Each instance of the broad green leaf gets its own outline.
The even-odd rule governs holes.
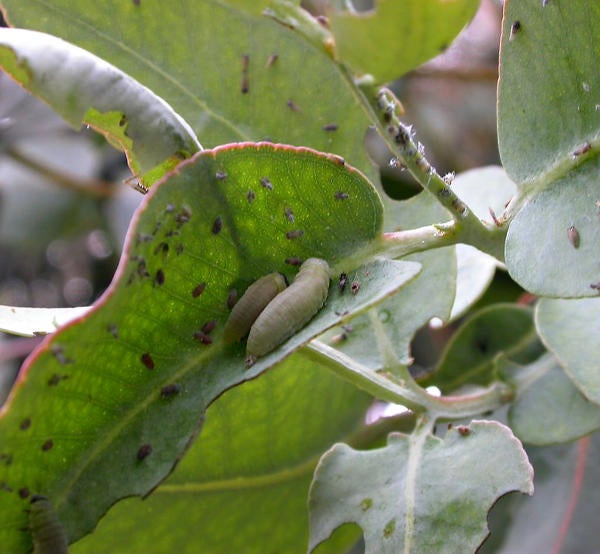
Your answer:
[[[39,96],[76,128],[84,124],[91,126],[106,136],[109,141],[127,153],[131,169],[147,186],[183,159],[198,151],[201,147],[189,125],[163,100],[120,70],[90,53],[51,35],[20,29],[0,29],[0,66],[29,91]]]
[[[445,392],[450,392],[462,386],[475,384],[488,385],[494,378],[494,360],[498,354],[502,353],[511,360],[524,363],[534,360],[541,352],[543,348],[536,334],[533,319],[533,313],[530,308],[509,304],[496,304],[482,309],[472,315],[457,331],[447,345],[434,374],[422,383],[426,386],[435,385]]]
[[[541,299],[537,305],[536,314],[536,323],[541,339],[549,350],[554,353],[567,374],[584,397],[595,403],[600,405],[600,364],[598,348],[600,332],[600,299],[584,299],[574,300],[552,299]]]
[[[31,336],[42,335],[52,333],[59,327],[83,315],[90,310],[90,307],[60,308],[32,308],[8,306],[4,306],[0,305],[0,331],[25,336]]]
[[[501,50],[500,79],[498,102],[498,127],[500,152],[504,167],[522,192],[512,210],[517,212],[508,232],[505,257],[510,274],[522,286],[533,293],[546,296],[571,297],[593,296],[597,293],[589,285],[598,282],[597,266],[593,260],[600,244],[596,202],[600,197],[597,151],[600,126],[597,94],[600,89],[600,76],[597,70],[598,51],[589,44],[597,44],[600,34],[600,3],[575,0],[565,10],[559,2],[510,1],[506,3]],[[572,239],[577,232],[581,240]],[[577,29],[576,33],[566,32],[570,29]]]
[[[359,13],[350,11],[329,13],[330,26],[334,36],[337,58],[351,66],[356,72],[373,74],[378,82],[386,82],[404,74],[444,51],[475,14],[480,3],[476,0],[457,0],[450,2],[442,0],[413,0],[402,2],[391,0],[377,0],[374,10]]]
[[[600,244],[600,232],[599,209],[596,203],[600,198],[599,172],[600,168],[600,159],[596,158],[553,183],[551,187],[533,197],[518,213],[509,227],[505,251],[506,264],[513,279],[530,292],[546,296],[565,297],[598,296],[598,291],[594,287],[600,280],[597,255]]]
[[[25,498],[38,492],[51,498],[73,541],[90,531],[107,508],[123,496],[147,494],[170,472],[198,430],[204,409],[226,389],[256,376],[329,327],[339,323],[347,313],[364,310],[389,295],[418,272],[416,263],[376,261],[363,266],[364,278],[359,295],[341,295],[333,282],[326,308],[303,330],[247,370],[243,344],[224,345],[221,334],[233,288],[242,291],[257,277],[278,269],[292,277],[295,269],[285,263],[286,258],[316,256],[351,269],[365,259],[365,251],[379,244],[383,212],[376,192],[360,174],[336,158],[309,150],[265,144],[242,144],[200,153],[180,165],[170,178],[156,185],[136,213],[113,285],[90,313],[49,337],[27,363],[0,414],[0,433],[3,437],[0,470],[0,543],[13,553],[27,550],[30,536],[19,530],[26,526]],[[213,319],[217,327],[209,334],[201,329]],[[288,231],[302,229],[303,236],[285,237]],[[286,207],[295,211],[293,224],[286,216]],[[362,257],[353,259],[359,249]]]
[[[360,441],[357,432],[371,399],[354,387],[341,381],[329,371],[307,360],[300,351],[260,378],[228,391],[208,409],[200,440],[196,441],[169,479],[146,499],[126,499],[112,508],[93,533],[72,547],[71,554],[106,552],[114,554],[135,552],[220,553],[283,552],[289,554],[306,552],[308,537],[308,516],[306,500],[313,471],[322,452],[337,440]],[[344,552],[341,541],[326,551],[337,553]],[[355,532],[348,538],[355,539]]]
[[[566,554],[594,552],[598,547],[597,516],[600,505],[597,483],[600,478],[598,460],[600,456],[600,435],[596,433],[571,444],[540,448],[528,448],[527,452],[535,472],[535,494],[530,498],[514,495],[500,499],[490,513],[490,527],[492,531],[492,540],[497,535],[496,548],[488,549],[487,540],[479,552],[483,554],[504,554],[553,552]],[[500,513],[509,518],[510,525],[498,520]]]
[[[600,4],[586,0],[572,0],[566,7],[559,2],[530,0],[507,0],[505,8],[501,46],[500,75],[498,98],[498,128],[500,153],[503,165],[510,177],[526,192],[542,189],[580,165],[579,156],[574,154],[588,141],[596,146],[599,126],[597,105],[600,86],[600,75],[597,70],[598,52],[592,45],[596,45],[600,34]]]
[[[588,401],[573,384],[552,354],[548,353],[526,366],[521,366],[503,357],[497,360],[497,368],[506,380],[514,385],[516,390],[516,397],[509,409],[509,422],[514,432],[523,442],[539,445],[547,445],[568,442],[600,429],[600,407]]]
[[[180,0],[166,8],[161,0],[126,1],[117,3],[91,2],[84,0],[1,0],[10,24],[44,31],[65,39],[93,53],[118,67],[168,102],[189,124],[205,147],[246,140],[262,140],[306,146],[340,155],[375,181],[377,174],[357,136],[362,136],[371,122],[364,107],[361,95],[350,81],[346,72],[325,53],[309,43],[293,31],[262,15],[268,1],[242,0]],[[245,83],[248,92],[241,92]]]
[[[310,543],[311,549],[326,539],[336,527],[347,522],[356,522],[363,528],[367,554],[377,553],[420,552],[449,554],[474,551],[487,536],[486,514],[497,498],[511,491],[518,490],[528,494],[533,492],[533,472],[521,445],[508,428],[498,423],[481,421],[449,430],[443,440],[433,436],[391,434],[385,448],[361,452],[339,443],[324,455],[316,471],[309,498],[311,533]]]

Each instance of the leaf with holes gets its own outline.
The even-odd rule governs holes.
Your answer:
[[[126,152],[131,169],[146,185],[150,185],[180,161],[201,149],[192,129],[171,107],[145,87],[115,67],[84,50],[50,35],[22,29],[0,29],[0,66],[29,91],[39,96],[76,128],[85,123],[106,136],[108,140]]]
[[[323,456],[316,471],[309,498],[311,530],[310,545],[312,549],[327,539],[334,529],[344,523],[355,522],[363,528],[366,553],[424,552],[445,554],[475,551],[488,534],[486,523],[487,512],[498,497],[515,490],[533,494],[532,469],[520,444],[507,427],[495,422],[479,422],[452,428],[443,439],[421,433],[390,435],[386,448],[361,452],[341,444],[336,445]]]
[[[24,366],[7,403],[0,413],[0,432],[3,438],[0,453],[0,541],[9,552],[25,552],[31,539],[19,529],[26,527],[26,497],[40,493],[50,498],[72,541],[89,532],[109,506],[124,496],[147,494],[171,471],[197,433],[207,406],[228,388],[257,376],[318,334],[356,312],[364,311],[395,291],[419,272],[418,263],[375,261],[362,265],[381,240],[382,207],[377,193],[364,177],[337,157],[302,148],[246,143],[206,151],[181,164],[169,177],[156,185],[136,213],[113,285],[89,313],[50,336]],[[276,270],[294,276],[297,261],[311,257],[325,258],[333,269],[356,268],[364,277],[358,295],[341,295],[332,281],[326,307],[292,338],[247,370],[243,343],[223,344],[222,331],[234,298],[259,277]],[[303,235],[289,238],[289,230],[303,229]],[[293,223],[286,216],[287,207],[295,212]]]

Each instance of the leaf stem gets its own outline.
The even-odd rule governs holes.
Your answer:
[[[454,176],[453,172],[442,177],[426,158],[423,145],[416,140],[412,127],[401,122],[400,117],[403,112],[402,106],[389,89],[383,87],[378,90],[371,105],[378,118],[377,129],[396,157],[394,163],[408,170],[424,189],[433,195],[441,205],[449,211],[453,219],[453,224],[441,224],[438,229],[444,233],[451,233],[449,243],[461,242],[472,245],[502,260],[507,224],[489,224],[479,219],[456,194],[451,187]]]

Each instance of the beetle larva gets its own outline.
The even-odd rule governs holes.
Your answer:
[[[68,546],[67,535],[50,502],[46,497],[38,495],[32,496],[29,514],[29,524],[34,546],[33,554],[68,554]]]
[[[287,284],[284,276],[279,273],[272,273],[260,278],[249,286],[245,293],[238,301],[233,308],[224,328],[224,339],[225,343],[230,343],[238,341],[248,334],[252,325],[263,310],[273,299],[277,295],[286,288]]]
[[[249,365],[258,357],[262,356],[273,350],[306,324],[322,307],[327,297],[329,286],[329,267],[326,261],[315,258],[309,258],[302,265],[293,283],[284,291],[277,295],[259,315],[251,328],[247,343],[247,350]]]

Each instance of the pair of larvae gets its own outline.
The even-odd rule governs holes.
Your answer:
[[[325,303],[328,294],[330,271],[326,261],[316,258],[309,258],[302,265],[292,284],[288,288],[285,277],[279,273],[272,273],[262,277],[249,286],[245,293],[235,305],[224,327],[224,342],[229,343],[238,341],[247,335],[247,365],[252,365],[258,357],[264,356],[279,346],[312,319]]]

